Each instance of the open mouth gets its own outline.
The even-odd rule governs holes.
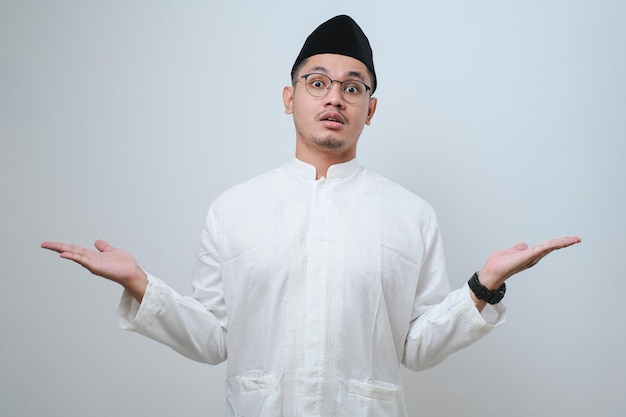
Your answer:
[[[342,116],[340,114],[336,113],[325,113],[321,115],[320,120],[324,122],[335,125],[335,124],[342,125],[344,124],[344,120]]]

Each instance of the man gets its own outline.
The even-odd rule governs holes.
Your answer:
[[[505,292],[505,279],[533,265],[550,252],[579,242],[578,236],[555,239],[529,249],[524,243],[492,254],[480,271],[463,288],[449,292],[440,235],[433,210],[427,203],[389,180],[362,169],[356,158],[357,143],[363,127],[370,124],[378,102],[372,95],[377,85],[370,44],[359,26],[348,16],[338,16],[320,25],[307,39],[292,69],[292,85],[283,89],[285,112],[293,116],[296,133],[296,157],[289,163],[226,191],[210,205],[193,274],[193,297],[180,296],[162,281],[144,272],[130,254],[99,239],[96,243],[97,252],[59,242],[43,242],[42,247],[56,251],[97,274],[121,284],[125,289],[119,309],[122,327],[148,336],[199,362],[218,363],[227,359],[227,416],[407,416],[399,364],[415,370],[430,368],[455,351],[479,339],[504,320],[504,307],[499,303]]]

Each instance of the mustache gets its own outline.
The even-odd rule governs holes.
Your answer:
[[[320,112],[316,115],[318,121],[319,120],[335,120],[340,122],[345,125],[348,121],[348,119],[339,111],[332,111],[327,110]]]

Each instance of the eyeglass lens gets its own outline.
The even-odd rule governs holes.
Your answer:
[[[302,77],[305,81],[307,91],[313,96],[319,98],[325,97],[332,87],[332,83],[336,82],[340,83],[341,93],[344,99],[348,102],[353,104],[362,100],[367,93],[368,87],[362,82],[358,80],[349,80],[341,81],[333,80],[329,77],[323,74],[315,73],[307,74]]]

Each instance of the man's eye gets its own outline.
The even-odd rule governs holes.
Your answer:
[[[352,94],[358,94],[360,91],[359,87],[356,85],[349,85],[347,86],[346,86],[344,91],[347,93]]]
[[[325,83],[323,81],[319,80],[312,80],[311,85],[312,87],[317,88],[323,88],[325,87]]]

